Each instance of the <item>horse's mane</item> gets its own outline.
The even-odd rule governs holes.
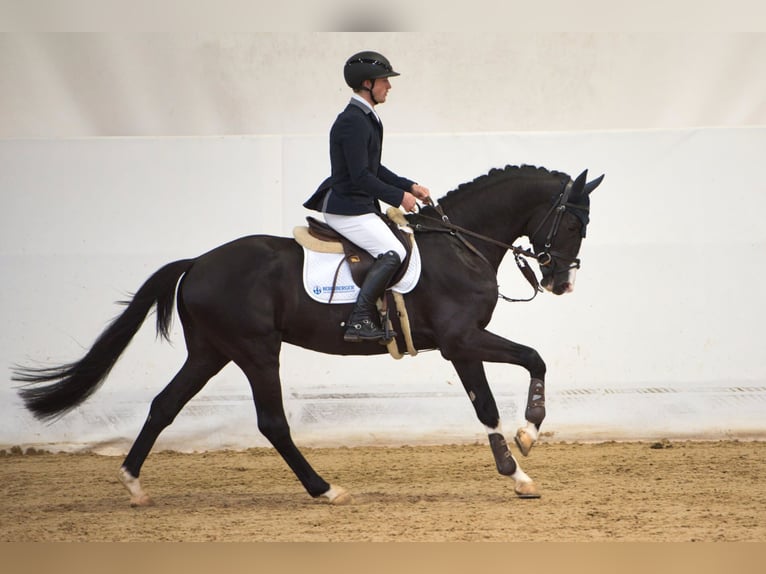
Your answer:
[[[493,168],[486,174],[481,175],[469,182],[460,184],[457,188],[450,191],[445,195],[443,199],[460,194],[465,191],[488,187],[502,181],[512,178],[551,177],[569,179],[568,175],[562,172],[548,170],[547,168],[528,165],[507,165],[503,168]]]

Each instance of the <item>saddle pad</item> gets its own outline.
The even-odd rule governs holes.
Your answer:
[[[359,293],[359,288],[353,281],[348,263],[344,261],[344,253],[324,253],[313,251],[303,247],[304,255],[303,278],[304,287],[307,293],[313,300],[323,303],[341,304],[355,302]],[[417,284],[421,273],[421,261],[417,244],[414,243],[409,265],[401,280],[391,288],[393,291],[404,294],[413,290]],[[341,265],[335,284],[335,289],[333,294],[333,283],[338,266]]]

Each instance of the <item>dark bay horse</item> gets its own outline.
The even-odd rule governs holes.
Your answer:
[[[14,379],[25,383],[19,391],[28,409],[41,420],[56,419],[83,402],[100,386],[151,310],[156,307],[158,334],[168,339],[174,300],[182,323],[188,355],[181,369],[151,403],[148,417],[120,470],[120,480],[130,492],[132,505],[152,504],[139,482],[140,469],[160,434],[208,381],[232,360],[242,369],[251,385],[259,429],[277,450],[312,497],[323,496],[336,505],[352,500],[343,488],[331,485],[318,475],[293,442],[283,407],[278,359],[283,341],[324,353],[340,355],[373,355],[387,352],[377,342],[344,343],[341,325],[350,312],[349,304],[322,304],[307,296],[302,285],[303,249],[291,238],[257,235],[235,240],[197,257],[170,263],[153,273],[80,361],[51,368],[16,368]],[[525,457],[536,439],[545,414],[544,389],[546,365],[536,350],[485,331],[498,300],[497,269],[514,240],[527,235],[542,273],[542,286],[556,295],[571,291],[580,246],[589,217],[589,196],[603,178],[587,182],[587,170],[574,181],[567,174],[526,166],[491,170],[442,197],[437,208],[431,205],[408,217],[415,231],[423,265],[417,288],[404,296],[415,349],[437,349],[453,364],[481,422],[486,428],[498,471],[513,478],[515,494],[523,498],[540,497],[532,480],[523,472],[505,442],[498,410],[484,372],[483,361],[520,365],[531,374],[524,425],[514,439]],[[471,234],[437,232],[442,221]]]

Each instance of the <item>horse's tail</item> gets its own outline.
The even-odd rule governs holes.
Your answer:
[[[77,362],[48,368],[17,367],[14,371],[13,380],[25,383],[19,392],[27,408],[40,420],[56,419],[82,403],[98,389],[145,320],[152,307],[156,305],[157,335],[168,340],[177,283],[182,275],[190,268],[194,260],[188,259],[169,263],[157,271],[143,284],[130,301],[125,303],[127,307],[101,334],[84,357]]]

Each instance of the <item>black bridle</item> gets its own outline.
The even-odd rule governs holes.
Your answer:
[[[543,250],[535,256],[540,266],[545,267],[550,266],[554,260],[562,260],[570,262],[565,268],[557,272],[564,272],[573,269],[579,269],[582,261],[576,257],[571,257],[552,250],[551,247],[558,233],[560,225],[567,208],[589,211],[587,206],[575,204],[568,201],[573,185],[571,178],[565,186],[564,190],[560,193],[557,199],[533,233],[529,237],[534,243],[534,239],[538,234],[548,219],[553,215],[553,221],[546,237]]]
[[[513,253],[517,265],[524,276],[534,289],[534,294],[529,299],[513,299],[500,294],[499,297],[507,301],[514,302],[530,301],[542,290],[533,270],[529,266],[524,257],[534,258],[541,267],[555,266],[555,261],[560,260],[569,263],[562,269],[555,271],[555,273],[567,272],[572,269],[580,269],[581,262],[579,258],[566,255],[551,249],[559,230],[560,225],[567,208],[589,211],[587,206],[571,203],[569,199],[574,182],[570,179],[534,232],[529,236],[534,244],[534,239],[548,220],[552,217],[553,219],[545,240],[544,249],[539,253],[502,242],[454,224],[450,222],[448,217],[439,205],[433,202],[430,197],[425,200],[426,204],[432,206],[442,218],[440,220],[420,214],[422,218],[435,222],[440,227],[430,227],[418,222],[411,226],[415,232],[426,231],[435,231],[448,232],[457,238],[470,250],[491,266],[485,256],[463,236],[469,236],[501,247]]]

